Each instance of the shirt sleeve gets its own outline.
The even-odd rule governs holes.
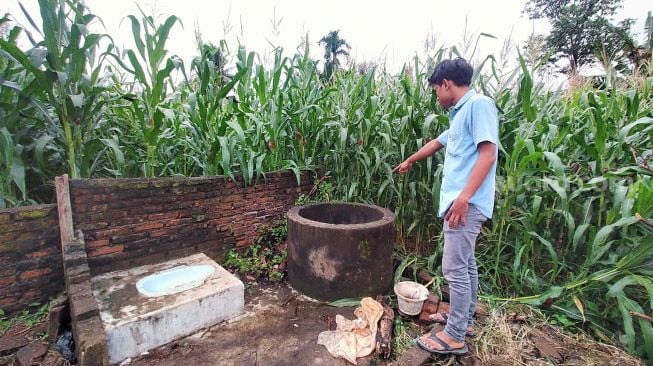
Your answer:
[[[447,145],[449,129],[447,129],[437,137],[437,140],[444,146],[446,146]]]
[[[498,118],[496,106],[495,106],[493,101],[489,99],[482,99],[475,101],[472,107],[472,118],[470,124],[470,130],[474,144],[478,147],[479,144],[486,141],[498,145]]]

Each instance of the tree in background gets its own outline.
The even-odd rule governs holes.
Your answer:
[[[653,57],[653,13],[649,10],[645,24],[646,37],[644,43],[638,46],[633,45],[633,46],[629,51],[627,56],[633,64],[637,70],[646,70],[646,64],[650,66],[653,62],[652,55]],[[650,73],[653,69],[649,67],[647,71]]]
[[[523,11],[532,19],[546,18],[551,22],[552,28],[551,32],[546,39],[548,46],[555,52],[549,61],[554,63],[561,59],[569,60],[569,66],[561,70],[572,74],[576,74],[580,66],[594,63],[597,59],[597,54],[610,54],[621,57],[632,39],[630,35],[631,20],[626,20],[616,25],[612,24],[609,19],[621,5],[622,0],[530,0]]]
[[[330,79],[334,72],[336,70],[341,66],[340,61],[338,57],[341,56],[349,57],[349,51],[351,48],[347,42],[339,36],[339,30],[330,32],[319,40],[318,44],[323,46],[325,51],[325,62],[324,75],[327,80]]]

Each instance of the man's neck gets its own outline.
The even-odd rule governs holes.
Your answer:
[[[462,98],[470,89],[469,87],[465,86],[463,87],[456,87],[454,90],[454,100],[453,104],[454,106],[458,104],[458,103]]]

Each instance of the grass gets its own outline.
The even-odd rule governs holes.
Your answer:
[[[642,361],[611,345],[597,342],[584,333],[570,333],[559,327],[550,325],[550,320],[546,315],[527,306],[508,303],[494,304],[487,315],[480,315],[475,324],[477,337],[466,339],[471,353],[463,357],[433,357],[428,364],[441,366],[448,365],[472,364],[479,362],[485,365],[523,365],[546,364],[601,365],[608,364],[631,365],[643,365]],[[415,344],[414,339],[429,330],[400,317],[395,323],[393,349],[393,359],[397,359]]]
[[[49,308],[47,303],[42,305],[38,303],[33,303],[19,313],[9,318],[4,317],[4,311],[0,310],[0,336],[5,334],[11,327],[18,325],[26,328],[30,328],[44,320],[48,313]],[[46,336],[48,335],[41,335],[41,337]]]
[[[287,235],[287,219],[282,219],[268,226],[263,225],[256,229],[260,235],[255,239],[251,245],[240,250],[236,249],[231,249],[227,254],[227,258],[224,264],[227,268],[233,270],[243,277],[250,277],[253,279],[261,279],[274,282],[279,282],[285,277],[286,273],[287,248],[285,244]]]
[[[415,339],[422,333],[422,329],[411,321],[404,318],[399,314],[395,313],[395,317],[393,329],[392,348],[392,353],[391,358],[396,360],[408,350],[416,345]]]

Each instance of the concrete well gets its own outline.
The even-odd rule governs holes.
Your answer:
[[[392,258],[395,235],[394,214],[385,208],[364,204],[336,202],[294,207],[288,212],[288,278],[292,286],[299,291],[315,299],[330,301],[345,298],[372,296],[389,292],[392,286]]]

